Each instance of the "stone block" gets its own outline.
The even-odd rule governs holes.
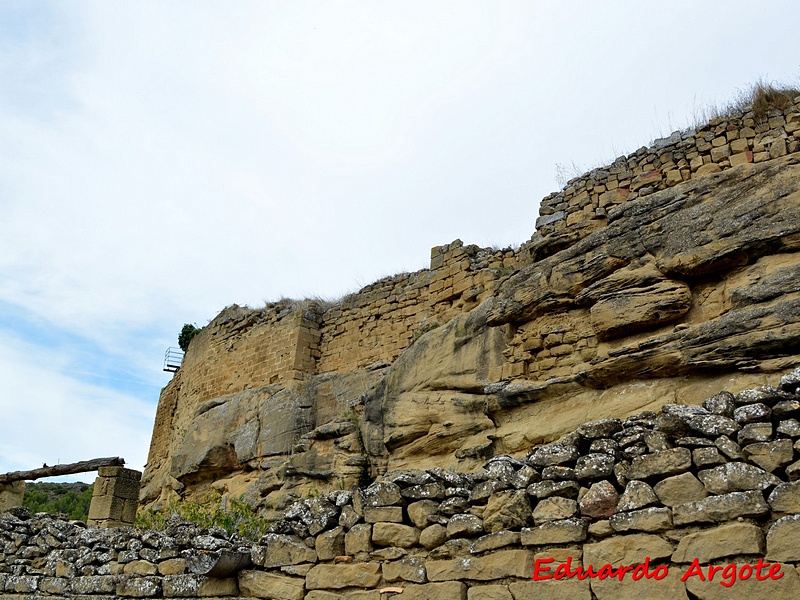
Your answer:
[[[317,565],[311,569],[306,577],[306,586],[307,590],[320,589],[338,589],[352,587],[372,588],[378,584],[381,578],[381,563],[354,563],[352,564],[331,564]],[[242,584],[240,576],[240,589]],[[302,588],[300,598],[302,597]]]
[[[323,561],[333,560],[337,556],[345,554],[345,533],[343,527],[337,527],[332,530],[326,531],[318,535],[315,540],[315,547],[318,560]]]
[[[580,515],[596,519],[608,518],[616,512],[620,497],[614,486],[609,482],[605,480],[596,483],[592,485],[588,492],[582,496],[579,502]]]
[[[579,457],[576,462],[575,471],[576,478],[581,481],[591,480],[595,481],[610,476],[613,472],[614,460],[614,456],[604,453],[591,453],[584,456]]]
[[[532,545],[557,544],[564,543],[580,542],[586,539],[588,524],[586,520],[573,518],[560,521],[552,521],[533,528],[523,528],[520,533],[520,543],[525,546]]]
[[[155,575],[158,571],[157,566],[151,562],[144,560],[134,560],[124,565],[123,570],[123,574],[146,575]]]
[[[672,514],[669,508],[651,507],[623,513],[618,513],[610,517],[609,521],[613,529],[618,532],[636,531],[653,532],[665,531],[673,528],[672,518]]]
[[[781,483],[779,479],[773,475],[756,466],[741,462],[731,462],[712,468],[699,471],[698,476],[709,493],[716,494],[723,494],[736,491],[762,490]]]
[[[28,594],[34,592],[38,589],[39,577],[28,575],[7,575],[5,581],[4,590],[8,592],[19,594]]]
[[[678,568],[672,567],[664,578],[659,580],[643,578],[637,581],[632,580],[629,576],[620,581],[616,578],[598,579],[591,580],[591,590],[598,600],[636,600],[662,598],[672,600],[688,600],[688,596],[684,585],[680,580],[683,572]]]
[[[299,537],[275,534],[268,534],[262,538],[261,544],[265,549],[262,565],[267,568],[273,568],[288,565],[317,562],[317,556],[315,550],[308,547]]]
[[[577,514],[578,506],[576,500],[560,497],[552,497],[543,499],[537,504],[532,513],[534,522],[537,526],[546,522],[567,519],[573,517]]]
[[[680,183],[684,180],[680,169],[672,169],[666,172],[666,185],[671,187]]]
[[[510,490],[496,493],[489,497],[483,516],[483,528],[490,533],[499,532],[504,530],[517,529],[529,525],[531,517],[531,508],[527,493],[523,490]]]
[[[400,506],[387,506],[383,507],[364,507],[364,519],[366,523],[377,523],[381,522],[402,523],[403,521],[403,508]]]
[[[767,549],[766,556],[767,560],[780,562],[789,561],[795,562],[800,560],[800,515],[790,515],[778,519],[769,529],[766,537]]]
[[[588,530],[589,535],[599,538],[604,538],[612,535],[615,533],[608,519],[593,522],[589,525]]]
[[[238,579],[234,577],[224,578],[216,578],[193,574],[169,575],[162,579],[162,589],[163,597],[172,598],[193,597],[230,597],[239,595]]]
[[[138,500],[140,485],[140,478],[135,478],[117,477],[108,479],[108,484],[105,492],[123,499],[133,499]]]
[[[764,547],[764,536],[762,530],[757,526],[747,523],[732,523],[684,536],[680,541],[672,557],[673,561],[679,563],[691,563],[696,557],[702,564],[721,558],[731,556],[763,553]]]
[[[716,447],[700,447],[692,450],[692,458],[693,462],[697,468],[701,469],[709,467],[714,467],[727,461],[722,457],[719,451]]]
[[[447,540],[447,529],[443,526],[438,524],[434,524],[422,530],[419,540],[420,545],[430,550],[444,544]]]
[[[705,164],[697,169],[695,173],[697,177],[706,175],[720,172],[723,169],[717,164],[712,162],[712,163]]]
[[[139,471],[118,466],[105,466],[97,468],[98,477],[111,478],[116,478],[140,481],[142,475]]]
[[[430,524],[428,520],[431,517],[436,514],[439,504],[432,500],[427,499],[409,504],[407,508],[408,517],[415,526],[421,529],[423,529]]]
[[[177,575],[169,575],[162,578],[162,592],[164,597],[169,598],[198,597],[199,591],[202,576],[193,574],[181,574]],[[237,585],[237,594],[238,592],[238,583]]]
[[[585,565],[593,565],[596,569],[605,564],[610,564],[615,566],[624,565],[635,565],[643,562],[648,556],[653,561],[668,558],[674,553],[671,544],[659,536],[650,534],[632,534],[623,536],[615,536],[596,543],[583,545],[583,561]]]
[[[198,591],[198,596],[203,597],[230,597],[239,595],[238,578],[236,577],[218,578],[201,576],[201,582]]]
[[[141,577],[123,577],[117,581],[115,591],[116,595],[122,597],[132,597],[136,598],[153,597],[159,597],[162,593],[161,578],[153,576]]]
[[[370,552],[373,550],[372,539],[372,525],[368,524],[356,524],[346,533],[344,542],[345,546],[345,553],[349,555],[355,555],[361,552]]]
[[[469,588],[467,592],[467,600],[514,600],[514,599],[507,585],[477,585]]]
[[[62,577],[44,577],[40,579],[38,586],[38,590],[47,594],[57,596],[68,596],[70,585],[70,580]]]
[[[730,142],[730,148],[732,152],[736,154],[744,152],[750,149],[746,138],[740,138]]]
[[[708,523],[729,521],[742,517],[758,517],[769,513],[769,508],[765,501],[761,492],[756,490],[741,492],[734,492],[726,494],[708,497],[702,500],[673,506],[673,522],[676,527],[693,523]]]
[[[164,560],[158,563],[158,573],[163,576],[182,574],[186,572],[186,560],[183,558],[172,558],[170,559]]]
[[[6,512],[9,508],[21,506],[25,491],[26,486],[24,481],[16,481],[14,482],[0,484],[0,513]]]
[[[534,563],[533,552],[526,550],[504,550],[478,557],[457,558],[452,560],[426,560],[427,577],[431,581],[471,580],[484,581],[513,577],[526,578],[532,576]]]
[[[125,503],[124,499],[111,495],[105,495],[101,496],[93,496],[90,505],[88,520],[88,525],[98,524],[104,521],[111,520],[121,521]]]
[[[509,588],[515,600],[588,600],[592,598],[589,580],[580,580],[575,578],[570,579],[535,581],[522,581],[509,583]]]
[[[770,441],[773,436],[773,428],[771,423],[756,422],[744,425],[737,435],[738,443],[743,446],[753,443]]]
[[[530,484],[527,489],[527,494],[540,500],[546,498],[554,496],[559,496],[571,498],[577,498],[580,488],[580,484],[575,481],[543,481]]]
[[[768,442],[759,442],[748,445],[742,448],[743,453],[750,461],[755,463],[764,470],[771,473],[783,466],[790,464],[794,458],[794,452],[792,440],[786,439],[779,439]]]
[[[411,584],[405,585],[402,595],[393,597],[404,600],[466,600],[467,596],[467,587],[464,583],[455,581],[448,582],[421,584]]]
[[[720,162],[724,159],[730,156],[730,146],[726,144],[724,145],[712,148],[711,152],[712,162]]]
[[[372,542],[380,546],[389,546],[405,548],[409,548],[414,546],[419,542],[420,530],[414,527],[398,523],[378,522],[373,525],[372,536]]]
[[[447,532],[448,538],[467,537],[477,535],[484,533],[483,522],[479,517],[471,514],[458,514],[453,516],[448,520],[447,527]]]
[[[416,583],[423,583],[427,582],[425,562],[423,559],[416,557],[408,557],[396,561],[383,563],[382,567],[383,577],[387,582],[408,581]]]
[[[627,479],[645,479],[656,476],[665,476],[676,475],[687,471],[692,467],[691,453],[688,448],[681,447],[634,457],[627,474]]]
[[[650,485],[638,480],[631,480],[627,485],[617,505],[617,511],[627,511],[642,508],[658,502],[658,498]]]
[[[747,150],[740,153],[731,155],[729,158],[730,163],[732,167],[737,166],[741,164],[751,163],[754,161],[754,157],[753,152]]]
[[[795,514],[800,513],[800,481],[793,481],[795,482],[783,483],[777,486],[771,493],[768,499],[769,504],[774,512]]]
[[[687,472],[682,474],[666,478],[656,484],[653,489],[660,502],[669,507],[688,502],[700,500],[708,496],[708,493],[702,483],[691,473]]]
[[[245,570],[238,574],[239,591],[242,596],[253,598],[267,598],[273,600],[304,600],[304,580],[300,578],[253,570]]]
[[[71,580],[71,592],[78,595],[101,594],[113,594],[115,590],[115,577],[108,575],[103,576],[100,575],[96,576],[78,576]]]
[[[312,590],[305,596],[305,600],[382,600],[384,597],[379,590],[355,590],[332,592],[321,590]]]
[[[520,533],[509,531],[504,531],[506,530],[488,534],[477,539],[470,547],[471,554],[477,554],[513,545],[519,544],[520,540]]]

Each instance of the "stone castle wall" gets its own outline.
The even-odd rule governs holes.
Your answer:
[[[363,489],[322,494],[294,503],[256,544],[221,530],[171,520],[165,532],[90,528],[17,509],[0,516],[0,598],[20,598],[263,598],[287,600],[390,600],[498,600],[624,600],[628,598],[703,599],[797,598],[800,584],[800,368],[770,386],[716,394],[697,406],[666,404],[660,411],[588,422],[553,443],[533,447],[524,457],[494,456],[480,470],[469,474],[439,468],[392,472]]]
[[[274,303],[259,311],[232,307],[224,311],[194,338],[180,370],[182,381],[197,403],[216,397],[241,391],[245,389],[303,378],[306,374],[314,372],[318,356],[320,315],[314,307],[305,308],[291,303]]]
[[[704,175],[716,173],[741,164],[759,163],[800,151],[800,104],[796,99],[794,105],[759,118],[751,111],[738,115],[714,119],[701,128],[675,133],[614,162],[610,165],[598,168],[569,181],[565,188],[542,199],[536,230],[543,238],[552,237],[543,253],[539,249],[539,257],[551,253],[553,249],[572,243],[606,224],[609,211],[626,202]]]
[[[498,279],[514,269],[518,259],[514,251],[468,246],[458,240],[431,250],[431,269],[387,277],[329,306],[324,302],[288,300],[269,304],[263,309],[228,307],[194,338],[179,370],[167,389],[183,388],[182,395],[191,397],[191,404],[261,386],[303,379],[310,374],[352,371],[380,362],[391,362],[419,336],[474,308],[492,293]],[[172,402],[166,402],[162,412],[169,413]]]
[[[800,204],[799,99],[786,111],[773,111],[762,124],[749,115],[714,122],[700,131],[674,135],[603,170],[589,173],[543,203],[537,233],[517,250],[484,249],[456,242],[432,249],[430,269],[385,278],[335,303],[281,301],[256,310],[230,306],[193,339],[182,366],[162,393],[143,485],[142,502],[151,503],[202,492],[209,484],[251,498],[255,506],[278,512],[310,489],[335,490],[345,472],[346,488],[361,477],[414,466],[476,469],[492,454],[520,454],[535,443],[552,440],[581,422],[612,414],[623,417],[670,401],[696,405],[721,384],[735,392],[762,383],[769,374],[784,373],[800,361]],[[347,441],[332,435],[347,430]]]
[[[517,258],[514,251],[464,246],[459,239],[450,244],[432,248],[430,269],[383,279],[345,298],[324,313],[321,330],[320,359],[317,365],[318,372],[340,372],[362,368],[379,361],[392,362],[421,334],[445,323],[457,315],[467,312],[491,295],[498,279],[516,266]]]
[[[569,182],[566,188],[543,199],[534,237],[517,251],[465,246],[459,241],[432,249],[430,269],[387,277],[327,307],[320,306],[310,319],[307,310],[288,317],[284,308],[261,310],[213,321],[214,333],[206,332],[206,345],[197,355],[196,367],[188,354],[182,370],[193,370],[191,386],[201,400],[269,383],[301,378],[308,373],[342,372],[396,359],[419,335],[475,308],[495,291],[499,280],[518,268],[576,243],[591,232],[608,225],[622,204],[704,175],[721,172],[737,165],[769,161],[800,151],[800,99],[790,107],[758,121],[752,112],[713,121],[701,129],[679,132]],[[543,378],[572,374],[598,355],[594,350],[603,337],[618,337],[613,329],[598,339],[587,309],[551,316],[534,326],[518,330],[511,361],[495,374],[495,379],[521,377],[540,372]],[[685,298],[687,291],[667,286],[656,292]]]

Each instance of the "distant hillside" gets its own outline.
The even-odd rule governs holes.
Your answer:
[[[89,508],[93,492],[93,484],[80,483],[28,483],[23,501],[23,506],[28,507],[32,512],[61,513],[68,515],[70,519],[86,521],[88,517]]]

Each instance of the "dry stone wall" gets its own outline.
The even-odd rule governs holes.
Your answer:
[[[368,599],[553,600],[595,600],[662,597],[672,599],[797,598],[800,586],[800,368],[782,377],[778,385],[712,395],[699,406],[667,404],[660,411],[588,422],[553,443],[532,447],[523,458],[496,455],[473,474],[440,469],[393,471],[361,490],[332,492],[296,502],[258,543],[251,544],[218,528],[204,529],[174,519],[164,532],[90,528],[17,508],[0,516],[0,592],[3,598],[65,597],[72,598],[150,597],[155,598],[268,598],[286,600]]]

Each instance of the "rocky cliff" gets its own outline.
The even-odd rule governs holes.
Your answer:
[[[192,341],[181,368],[161,395],[142,491],[142,503],[155,506],[174,496],[190,497],[212,487],[275,513],[299,499],[367,483],[380,474],[399,469],[446,468],[474,472],[495,454],[522,457],[534,445],[555,440],[583,423],[609,417],[622,418],[667,404],[699,404],[722,389],[735,393],[767,383],[800,362],[800,101],[759,119],[751,112],[712,122],[698,130],[674,135],[570,182],[564,190],[543,200],[535,236],[516,250],[484,249],[455,242],[432,250],[430,269],[384,279],[332,305],[282,302],[257,310],[229,306]]]

